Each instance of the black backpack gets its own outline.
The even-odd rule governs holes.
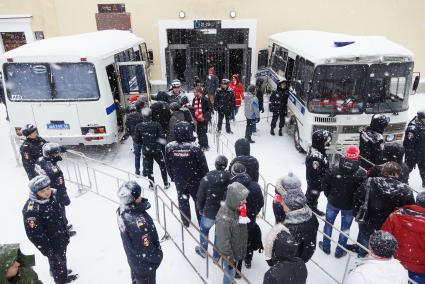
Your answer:
[[[260,252],[261,254],[264,249],[262,241],[262,233],[260,228],[258,224],[256,223],[254,223],[252,227],[249,229],[248,236],[248,248],[250,248],[250,250],[255,251],[259,250],[259,254]]]

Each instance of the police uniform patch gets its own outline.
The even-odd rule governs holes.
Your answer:
[[[320,163],[317,161],[313,161],[312,165],[313,169],[317,170],[320,166]]]
[[[407,137],[409,140],[413,140],[414,136],[415,135],[411,132],[408,132]]]
[[[35,229],[37,226],[37,221],[35,217],[29,217],[27,220],[28,225],[31,229]]]
[[[144,217],[140,217],[136,220],[136,224],[139,229],[143,228],[145,224],[145,220]]]
[[[57,167],[56,166],[52,167],[52,169],[53,173],[57,173],[59,171]]]
[[[28,153],[26,152],[24,152],[23,155],[25,160],[29,160],[30,158]]]
[[[150,244],[150,242],[147,234],[146,234],[142,236],[143,245],[146,247],[148,247]]]

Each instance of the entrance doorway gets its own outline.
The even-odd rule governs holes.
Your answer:
[[[205,30],[189,29],[167,29],[168,46],[165,50],[167,82],[170,86],[172,79],[179,79],[187,90],[193,89],[195,78],[196,76],[203,82],[208,75],[208,69],[213,66],[216,74],[220,79],[225,78],[230,78],[234,74],[238,74],[244,87],[249,84],[251,73],[251,48],[248,47],[248,29],[224,29],[218,28],[211,32],[206,33]]]

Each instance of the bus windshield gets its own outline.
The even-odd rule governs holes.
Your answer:
[[[81,63],[59,63],[55,64],[41,63],[8,63],[4,65],[4,72],[8,96],[11,101],[50,101],[59,100],[63,101],[84,100],[95,100],[99,98],[99,92],[94,64],[83,62]]]
[[[374,64],[369,67],[368,85],[367,86],[366,106],[365,111],[368,113],[373,113],[392,112],[394,113],[406,110],[408,107],[408,99],[413,66],[413,62],[405,62],[407,63]]]
[[[362,112],[363,104],[363,95],[366,85],[367,65],[322,65],[316,67],[312,84],[312,91],[309,98],[309,102],[308,106],[310,111],[316,113],[328,113],[332,114],[345,113],[358,113]]]

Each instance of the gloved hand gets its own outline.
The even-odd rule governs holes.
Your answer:
[[[60,151],[61,153],[65,153],[67,151],[66,147],[62,146],[60,146]]]

